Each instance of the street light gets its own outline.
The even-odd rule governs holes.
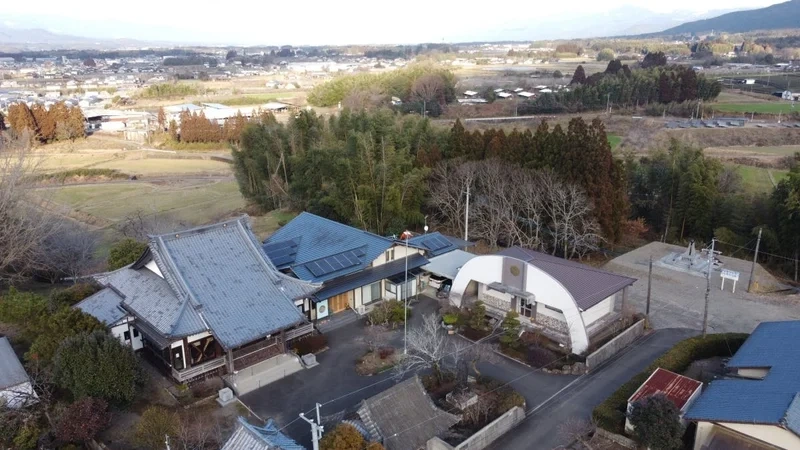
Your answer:
[[[408,298],[407,292],[406,292],[408,284],[408,248],[409,232],[405,231],[403,234],[405,238],[406,251],[405,254],[405,282],[402,290],[404,298],[404,355],[407,354],[407,326],[408,328],[407,320]]]

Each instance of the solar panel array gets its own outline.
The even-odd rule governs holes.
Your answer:
[[[424,246],[431,250],[435,252],[444,248],[451,246],[451,242],[446,239],[440,235],[431,236],[424,241]]]
[[[283,268],[288,266],[295,260],[298,249],[298,243],[293,239],[280,241],[263,245],[263,248],[265,252],[274,265],[279,268]]]
[[[366,254],[364,248],[358,248],[333,255],[314,261],[307,263],[304,265],[315,277],[319,277],[348,268],[361,264],[361,260]]]

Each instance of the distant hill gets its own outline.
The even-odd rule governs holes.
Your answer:
[[[657,34],[662,35],[674,35],[692,33],[701,33],[713,31],[721,31],[734,33],[760,30],[800,28],[800,0],[792,0],[786,2],[759,9],[733,12],[709,19],[688,22],[672,28],[667,29]]]
[[[166,43],[160,42],[144,41],[132,39],[95,38],[56,33],[40,28],[16,28],[7,26],[0,22],[0,51],[7,51],[65,49],[114,49],[132,47],[152,46]]]

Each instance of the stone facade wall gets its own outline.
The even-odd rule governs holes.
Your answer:
[[[637,322],[601,347],[586,357],[586,364],[589,371],[594,369],[603,362],[607,360],[621,350],[629,345],[638,338],[644,334],[645,319]]]

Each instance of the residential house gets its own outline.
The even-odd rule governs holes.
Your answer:
[[[0,407],[4,407],[15,409],[37,402],[38,397],[34,390],[30,379],[14,351],[7,337],[0,337]]]
[[[632,412],[634,403],[641,400],[657,394],[662,394],[677,407],[680,413],[681,422],[685,425],[684,415],[701,393],[702,387],[701,382],[679,374],[658,367],[628,400],[627,407],[628,415]],[[625,429],[627,433],[632,433],[634,428],[626,417]]]
[[[437,407],[427,393],[418,376],[414,376],[374,396],[362,401],[357,413],[369,436],[370,441],[381,442],[387,450],[413,450],[424,449],[429,439],[439,436],[461,420],[458,416],[444,411]]]
[[[444,235],[438,232],[432,232],[411,237],[408,242],[412,246],[424,251],[425,256],[429,259],[429,263],[420,268],[425,272],[421,278],[423,284],[436,288],[446,281],[452,282],[459,269],[469,260],[476,256],[463,250],[475,244],[458,238]]]
[[[321,286],[291,277],[279,272],[266,256],[251,231],[247,215],[236,219],[183,231],[151,237],[147,249],[135,263],[124,268],[94,277],[106,288],[79,303],[79,308],[105,322],[119,339],[136,347],[140,345],[158,361],[176,381],[182,382],[213,373],[227,372],[231,374],[261,362],[282,356],[288,347],[287,342],[313,332],[313,327],[296,305],[304,303]]]
[[[614,308],[621,293],[623,305],[627,295],[627,287],[634,283],[635,279],[615,274],[576,262],[520,247],[512,247],[493,255],[477,256],[467,261],[456,274],[450,294],[450,302],[459,307],[481,300],[486,306],[487,313],[500,319],[509,311],[519,312],[521,324],[526,327],[537,329],[563,345],[570,347],[573,353],[580,354],[587,350],[593,337],[600,335],[609,324],[619,317]]]
[[[800,449],[800,371],[800,347],[796,346],[800,338],[800,321],[779,322],[764,322],[759,325],[726,365],[731,377],[712,381],[686,415],[686,419],[697,423],[694,450],[745,449]]]
[[[273,420],[269,419],[263,427],[259,427],[248,422],[243,417],[239,417],[233,435],[222,445],[221,450],[305,450],[305,448],[292,439],[281,432]]]
[[[417,277],[421,272],[420,267],[429,262],[421,250],[409,245],[408,250],[403,243],[309,213],[303,212],[264,241],[263,249],[274,265],[283,272],[304,281],[323,284],[320,290],[298,305],[310,320],[317,320],[350,309],[363,314],[382,299],[401,299],[417,295]]]

